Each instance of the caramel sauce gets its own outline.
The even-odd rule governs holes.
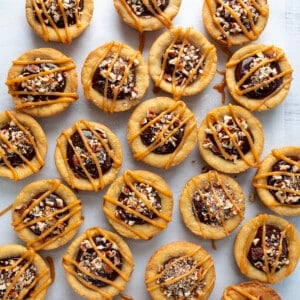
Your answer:
[[[183,258],[192,258],[198,262],[186,273],[172,279],[171,278],[164,282],[163,285],[166,286],[171,285],[192,274],[197,268],[201,267],[208,262],[209,262],[208,266],[204,269],[203,267],[202,269],[201,278],[199,278],[199,282],[201,280],[205,280],[205,278],[208,272],[213,268],[214,264],[212,260],[211,259],[209,254],[205,255],[204,257],[200,259],[194,258],[202,248],[200,246],[196,246],[193,250],[192,248],[189,254],[188,252],[187,255],[183,255],[176,259],[172,262],[170,268],[177,263],[177,261]],[[160,288],[158,281],[168,270],[169,269],[164,269],[160,274],[158,273],[152,277],[146,280],[145,283],[146,283],[148,292],[152,291],[156,289]],[[205,288],[210,290],[210,286],[214,284],[213,282],[208,283],[210,284],[209,286],[207,281]]]
[[[225,71],[216,71],[220,74],[224,76],[223,77],[220,83],[213,86],[213,88],[219,92],[221,94],[222,98],[222,104],[224,104],[226,99],[225,96],[226,81],[225,80]]]
[[[242,57],[236,60],[232,60],[226,64],[226,67],[229,68],[237,66],[241,62],[247,58],[254,56],[259,53],[265,53],[271,51],[274,56],[268,58],[259,63],[245,74],[237,83],[234,91],[237,95],[242,96],[252,91],[262,88],[266,85],[271,83],[277,79],[283,78],[283,83],[273,92],[269,95],[258,102],[257,106],[256,106],[250,110],[253,111],[257,110],[262,106],[269,100],[277,93],[282,89],[286,89],[292,80],[291,73],[292,75],[293,69],[289,68],[283,71],[267,80],[255,85],[245,89],[241,89],[241,87],[247,79],[248,79],[257,71],[262,67],[273,62],[280,62],[284,57],[284,52],[277,51],[273,45],[269,45],[271,46],[266,46],[262,49],[258,49],[246,54]]]
[[[80,266],[78,262],[71,257],[68,253],[63,256],[63,266],[66,271],[74,276],[81,284],[99,294],[99,297],[102,296],[108,299],[111,299],[111,295],[105,291],[105,289],[96,286],[86,281],[76,272],[76,268],[82,273],[87,276],[91,277],[92,279],[102,281],[120,291],[124,290],[125,285],[129,280],[129,276],[125,272],[118,268],[107,258],[99,250],[92,237],[99,235],[104,237],[113,244],[114,242],[107,231],[102,230],[98,227],[87,229],[86,234],[86,238],[87,238],[100,259],[105,263],[113,270],[118,273],[121,280],[118,280],[118,283],[101,276],[93,274],[88,271]],[[122,258],[133,268],[133,261],[131,257],[130,257],[118,247]]]
[[[121,207],[126,211],[154,226],[163,229],[167,227],[167,222],[171,221],[171,217],[167,216],[156,209],[151,205],[149,203],[148,199],[134,187],[133,183],[136,182],[143,183],[152,187],[161,194],[167,197],[171,197],[172,193],[167,190],[160,188],[160,184],[156,184],[149,180],[140,176],[129,170],[128,170],[123,173],[123,178],[125,185],[129,186],[130,188],[145,205],[149,210],[154,212],[161,220],[157,221],[148,217],[125,205],[118,201],[118,199],[113,198],[106,195],[104,197],[105,200],[117,206]],[[125,223],[125,222],[116,217],[115,214],[110,211],[104,206],[103,208],[105,212],[109,218],[125,227],[139,237],[144,239],[148,239],[151,237],[141,229],[138,229]]]
[[[261,296],[255,296],[251,294],[244,289],[240,287],[233,285],[232,285],[228,287],[227,288],[224,294],[222,299],[225,300],[231,300],[232,298],[231,296],[232,292],[236,292],[233,294],[237,296],[235,297],[239,297],[237,295],[244,297],[246,297],[247,300],[260,300],[261,298]]]
[[[216,191],[216,187],[214,187],[214,185],[215,181],[218,185],[218,188],[221,188],[228,199],[238,213],[241,219],[243,217],[243,213],[236,204],[235,201],[234,197],[229,190],[229,189],[225,184],[217,172],[213,170],[211,170],[207,172],[208,176],[208,183],[212,192],[214,196],[214,198],[218,198],[217,192]],[[221,225],[223,232],[227,235],[229,233],[227,229],[225,217],[222,206],[218,202],[216,203],[218,211],[217,213],[221,218]],[[200,196],[202,194],[201,189],[201,188],[194,177],[192,180],[194,186],[193,193],[194,193],[195,190]],[[201,226],[201,222],[198,220],[199,229],[202,233],[203,236],[205,236],[205,228]],[[189,192],[188,190],[190,203],[191,208],[193,206],[192,201],[193,203],[193,194]],[[216,249],[215,245],[213,244],[213,249]],[[213,239],[212,242],[213,243]]]
[[[42,106],[47,105],[61,103],[71,103],[77,100],[78,96],[76,93],[66,92],[44,92],[22,91],[15,91],[14,85],[28,80],[34,78],[38,77],[45,76],[58,72],[65,72],[74,69],[76,67],[71,58],[66,58],[64,59],[57,59],[51,60],[47,59],[33,60],[15,60],[12,65],[20,65],[39,64],[48,63],[58,65],[56,68],[49,70],[21,77],[17,77],[11,80],[7,80],[6,84],[8,85],[9,89],[8,93],[13,96],[24,95],[28,95],[51,96],[55,96],[59,97],[58,99],[24,102],[20,102],[16,104],[16,109],[22,109],[28,107]]]
[[[267,258],[267,251],[266,238],[265,240],[266,235],[266,231],[267,219],[268,215],[262,214],[257,217],[258,219],[256,225],[256,227],[252,229],[247,239],[244,247],[245,251],[245,255],[241,256],[240,266],[241,272],[246,275],[246,272],[249,267],[249,262],[247,257],[247,253],[248,253],[258,228],[261,226],[263,227],[262,236],[262,245],[264,260],[264,270],[267,282],[270,283],[274,283],[273,275],[276,271],[283,250],[282,243],[283,239],[294,235],[295,229],[290,223],[283,229],[278,228],[281,230],[278,251],[276,251],[276,259],[270,270]],[[288,264],[288,265],[284,267],[286,274],[291,274],[292,264]]]
[[[57,2],[61,11],[64,22],[64,28],[63,32],[55,23],[53,19],[47,12],[47,10],[44,1],[40,1],[41,8],[39,8],[39,7],[36,0],[32,0],[33,7],[36,14],[38,20],[42,28],[43,34],[43,36],[46,42],[50,41],[49,37],[50,33],[50,29],[53,29],[58,38],[62,43],[67,44],[71,42],[72,38],[70,33],[69,28],[66,12],[63,6],[62,0],[58,0]],[[78,27],[82,26],[80,22],[79,13],[79,0],[76,1],[76,8],[73,10],[75,11],[76,25]],[[45,24],[42,15],[44,14],[48,21],[51,26],[50,27]]]
[[[183,94],[185,89],[191,82],[198,71],[198,70],[204,63],[207,64],[203,70],[201,76],[205,77],[209,73],[211,69],[212,59],[210,62],[207,58],[210,52],[214,50],[214,46],[212,45],[207,47],[203,53],[202,52],[201,58],[197,64],[193,69],[189,71],[189,74],[185,82],[181,86],[176,85],[176,72],[179,68],[180,60],[177,58],[172,76],[172,83],[171,81],[172,88],[172,92],[174,100],[179,100]],[[187,28],[177,27],[171,42],[169,46],[164,53],[162,58],[161,71],[160,75],[158,77],[154,82],[155,87],[158,87],[163,79],[165,71],[168,58],[168,54],[171,48],[178,42],[183,44],[178,54],[180,58],[183,51],[185,45],[189,43],[189,36],[191,28]]]
[[[74,144],[71,139],[71,135],[66,130],[62,134],[65,138],[67,142],[73,149],[74,153],[80,164],[94,191],[97,191],[105,186],[105,184],[100,164],[95,154],[92,150],[85,137],[82,129],[87,129],[93,133],[99,140],[104,148],[107,154],[112,158],[113,162],[113,167],[119,167],[122,163],[121,159],[117,157],[114,153],[114,149],[110,149],[109,145],[107,145],[101,136],[97,131],[97,128],[95,128],[88,122],[84,120],[80,120],[75,123],[74,128],[74,132],[77,131],[81,137],[85,147],[96,166],[99,176],[98,180],[94,180],[88,171],[83,161],[80,156],[76,153]],[[60,139],[58,139],[57,144],[58,148],[60,151],[67,171],[70,182],[71,187],[75,189],[75,174],[71,169],[69,165],[65,147]]]
[[[288,176],[292,178],[299,177],[300,175],[299,173],[294,173],[282,170],[283,171],[271,171],[259,174],[256,175],[253,180],[253,186],[256,188],[266,189],[268,190],[281,191],[285,193],[291,193],[295,195],[300,195],[300,191],[298,190],[291,189],[284,187],[275,187],[266,183],[262,183],[261,180],[267,179],[270,176]],[[282,153],[279,151],[275,149],[271,151],[272,155],[278,160],[282,160],[286,162],[291,165],[298,166],[296,167],[300,168],[300,162],[292,159],[286,156]],[[279,202],[275,201],[272,201],[271,206],[282,206],[283,204]]]
[[[13,121],[29,140],[35,152],[35,157],[33,157],[37,160],[38,166],[36,166],[30,161],[7,139],[0,133],[0,137],[2,141],[20,157],[24,163],[25,164],[35,173],[44,165],[44,161],[40,153],[37,145],[35,141],[34,137],[31,132],[28,131],[17,119],[13,113],[13,112],[7,110],[6,109],[5,114],[8,120],[9,119],[8,123],[11,121]],[[11,171],[13,179],[18,180],[19,178],[18,173],[6,157],[4,152],[0,147],[0,155],[4,162],[6,167]]]
[[[175,127],[169,134],[165,136],[165,133],[169,130],[169,126],[165,126],[162,130],[157,136],[155,141],[143,150],[134,154],[135,159],[140,160],[148,155],[156,148],[166,143],[169,137],[175,134],[178,129],[184,126],[186,126],[184,131],[184,135],[181,142],[178,146],[173,153],[170,154],[167,162],[165,163],[164,168],[167,169],[170,167],[173,160],[184,144],[185,139],[189,136],[196,127],[196,122],[192,120],[194,117],[192,113],[191,113],[183,119],[181,119],[187,111],[186,104],[182,101],[177,101],[176,103],[163,111],[155,118],[150,121],[144,126],[140,128],[140,130],[128,137],[129,143],[133,143],[134,140],[147,128],[155,124],[157,121],[161,119],[163,115],[176,111],[178,117],[181,121],[180,127]]]
[[[51,285],[53,281],[49,277],[48,279],[44,278],[49,276],[49,270],[50,269],[46,268],[39,273],[41,274],[36,275],[32,283],[27,287],[23,289],[18,298],[19,299],[23,299],[30,291],[30,299],[36,299],[37,296]],[[3,299],[8,299],[9,294],[14,288],[18,280],[26,270],[33,262],[36,254],[33,250],[29,250],[24,252],[16,262],[16,263],[10,266],[0,266],[0,270],[11,269],[15,268],[25,260],[27,262],[22,266],[17,274],[13,279],[11,283],[7,288],[4,294]],[[37,288],[36,286],[40,284]]]
[[[8,211],[12,209],[12,204],[10,205],[4,209],[5,210],[0,211],[0,217],[7,213]]]
[[[153,17],[159,20],[165,27],[170,28],[172,27],[172,23],[170,18],[167,17],[159,7],[156,1],[157,0],[141,0],[142,4],[152,13]],[[137,30],[138,30],[139,34],[140,43],[139,44],[139,50],[142,54],[144,48],[145,42],[144,30],[141,20],[140,22],[141,17],[136,16],[135,14],[128,3],[124,0],[120,0],[127,13],[133,21]],[[152,4],[153,6],[150,5]]]
[[[45,222],[49,219],[51,219],[57,215],[69,211],[67,215],[59,219],[56,224],[53,224],[50,228],[46,230],[40,235],[33,238],[29,241],[27,241],[27,247],[36,250],[40,250],[52,243],[61,238],[73,230],[79,227],[83,221],[82,218],[73,224],[69,224],[65,230],[47,240],[48,235],[52,233],[59,224],[62,224],[66,221],[71,219],[75,215],[82,210],[81,202],[78,200],[69,204],[62,208],[57,210],[46,216],[37,218],[26,223],[23,222],[29,212],[33,210],[39,203],[45,199],[51,194],[55,192],[61,184],[59,180],[52,180],[52,188],[45,192],[38,198],[33,201],[28,208],[26,208],[18,219],[12,223],[16,231],[20,231],[31,226],[36,224],[40,222]]]
[[[222,128],[226,133],[230,139],[232,143],[238,152],[241,158],[248,166],[253,167],[257,167],[260,163],[259,156],[255,149],[253,141],[248,131],[242,127],[239,120],[233,105],[229,104],[228,106],[229,108],[230,114],[237,125],[247,138],[248,143],[249,143],[252,155],[251,160],[248,159],[241,149],[241,148],[237,143],[234,137],[230,132],[225,124],[220,121],[217,113],[211,112],[206,117],[206,122],[207,126],[211,131],[217,146],[218,150],[226,160],[233,161],[232,155],[226,152],[218,138],[217,133],[213,125],[216,123],[222,126]]]
[[[89,90],[91,87],[93,77],[99,65],[109,54],[113,55],[113,59],[108,68],[107,73],[108,74],[111,72],[117,59],[121,56],[122,49],[124,48],[124,44],[115,42],[111,42],[107,45],[103,54],[99,59],[94,65],[91,71],[87,80],[87,84],[84,87],[85,93],[89,95]],[[105,80],[105,84],[103,98],[103,110],[108,113],[113,113],[115,109],[117,101],[118,93],[118,89],[113,89],[113,98],[109,99],[108,91],[109,77],[110,76],[106,76]],[[139,54],[139,51],[137,51],[129,57],[129,63],[119,83],[119,86],[122,86],[127,79],[130,74],[130,71],[133,66],[135,60]]]
[[[253,21],[253,15],[252,10],[241,0],[237,0],[241,5],[247,12],[248,20],[249,18],[250,30],[248,30],[243,24],[239,16],[228,4],[221,0],[205,0],[210,12],[212,18],[215,25],[221,33],[221,35],[225,37],[226,43],[229,47],[232,46],[232,42],[231,35],[225,30],[224,30],[219,21],[215,15],[215,8],[217,4],[222,5],[227,13],[229,13],[234,20],[240,27],[244,35],[251,41],[256,40],[258,37],[260,32],[257,30]],[[252,5],[258,12],[262,16],[267,16],[268,12],[267,8],[262,7],[254,0],[250,0]]]

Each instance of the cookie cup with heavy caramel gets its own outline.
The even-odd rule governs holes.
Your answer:
[[[216,72],[217,60],[216,50],[215,46],[208,41],[201,33],[192,28],[174,27],[163,33],[155,40],[150,49],[148,62],[149,64],[149,71],[155,86],[173,95],[173,98],[179,99],[183,96],[190,96],[199,93],[211,82],[214,77]],[[166,75],[166,69],[168,63],[170,65],[167,72],[172,73],[169,68],[173,69],[172,74]],[[174,51],[173,47],[177,47],[181,48]],[[193,52],[197,53],[198,57],[194,57]],[[186,50],[186,54],[181,52]]]
[[[42,300],[46,298],[47,291],[52,282],[50,270],[42,257],[34,251],[17,244],[9,244],[7,245],[0,246],[0,258],[1,264],[0,269],[2,278],[4,278],[1,283],[1,294],[3,293],[4,298],[0,299],[31,299]],[[14,260],[10,263],[8,262]],[[28,282],[23,282],[27,280]]]
[[[38,122],[30,116],[24,113],[6,110],[0,114],[0,152],[1,156],[0,161],[0,176],[6,177],[10,179],[19,180],[23,179],[38,172],[44,166],[48,145],[46,136],[42,128]],[[24,147],[30,146],[32,155],[32,157],[24,153]],[[15,130],[18,134],[16,138],[11,135]],[[11,126],[16,126],[12,132],[8,132]],[[18,136],[20,139],[18,142]]]
[[[300,175],[299,169],[300,153],[300,146],[287,146],[277,149],[273,149],[263,160],[253,180],[253,184],[261,201],[271,210],[281,215],[290,216],[295,216],[300,215],[300,191],[299,187]]]
[[[226,72],[225,77],[228,90],[231,95],[236,102],[251,111],[265,111],[273,108],[282,103],[288,94],[291,84],[293,70],[283,50],[273,45],[257,44],[252,44],[243,47],[235,52],[226,64]]]
[[[9,70],[6,83],[15,105],[17,111],[21,111],[36,117],[47,117],[55,115],[62,112],[72,103],[77,100],[78,96],[77,91],[77,77],[76,66],[71,58],[68,57],[58,50],[51,48],[36,48],[28,51],[24,53],[15,60]],[[63,88],[56,91],[55,87],[63,84]]]
[[[67,280],[75,292],[86,299],[98,299],[100,300],[111,299],[125,289],[126,285],[129,280],[134,267],[134,264],[130,248],[122,238],[116,234],[112,232],[104,230],[98,227],[88,229],[82,234],[74,240],[67,250],[63,257],[62,263],[65,270]],[[86,261],[94,256],[95,266],[91,267],[90,264],[94,262]],[[103,244],[97,244],[97,238],[102,239]],[[112,254],[117,255],[115,259],[107,257]],[[122,260],[121,266],[115,266]],[[112,277],[108,278],[109,274],[113,274]],[[114,248],[109,251],[109,247]],[[87,249],[89,253],[85,255]]]
[[[156,174],[145,170],[126,170],[123,174],[112,183],[104,196],[103,209],[110,223],[118,233],[125,237],[136,239],[141,239],[148,240],[159,233],[166,228],[172,217],[173,203],[173,195],[168,185],[163,178]]]
[[[218,171],[226,173],[240,173],[245,171],[251,167],[256,169],[260,163],[260,156],[263,150],[264,142],[264,135],[262,125],[258,119],[249,111],[239,106],[229,104],[229,105],[218,107],[208,113],[201,123],[198,129],[198,147],[201,155],[205,162]],[[230,126],[233,124],[228,124],[228,119],[232,119],[235,123],[236,131]],[[235,140],[239,135],[243,135],[243,140],[238,143]],[[246,150],[244,154],[240,145],[244,145]],[[209,134],[211,137],[209,140]]]
[[[33,182],[25,186],[16,197],[12,206],[12,224],[19,237],[26,243],[28,247],[36,250],[51,250],[60,247],[70,241],[76,233],[83,220],[81,214],[81,203],[71,189],[64,185],[57,179],[46,179]]]
[[[180,212],[184,223],[189,230],[195,234],[206,239],[221,239],[231,234],[233,230],[237,227],[244,218],[245,204],[245,197],[242,189],[238,183],[232,178],[226,175],[211,170],[211,171],[193,177],[186,183],[180,197]]]
[[[145,282],[147,290],[152,299],[169,299],[170,293],[174,299],[182,297],[182,293],[191,295],[193,299],[208,299],[214,287],[215,279],[215,273],[214,262],[210,254],[199,245],[185,241],[176,241],[164,245],[155,251],[148,261],[145,272]]]
[[[135,14],[131,6],[127,2],[126,0],[114,0],[114,5],[117,12],[121,18],[125,23],[131,27],[136,29],[141,32],[146,31],[152,31],[161,29],[164,27],[171,27],[171,21],[175,18],[178,13],[181,4],[181,0],[169,0],[166,8],[162,10],[160,9],[155,10],[158,1],[140,1],[142,6],[146,5],[146,9],[150,12],[146,16],[140,15]],[[133,3],[136,1],[132,1]]]
[[[89,100],[95,105],[107,113],[113,113],[128,110],[138,104],[144,96],[148,88],[149,84],[148,65],[140,52],[123,43],[111,42],[99,47],[92,51],[87,57],[82,68],[81,75],[81,80],[85,96]],[[98,70],[104,63],[107,69]],[[109,58],[111,62],[106,62]]]
[[[299,256],[299,237],[296,229],[294,225],[283,218],[274,215],[260,214],[246,222],[238,233],[234,243],[234,254],[236,262],[242,274],[246,275],[249,279],[257,280],[261,282],[274,284],[282,280],[293,272],[298,264]]]
[[[149,165],[160,168],[168,169],[181,163],[191,152],[195,146],[197,133],[196,126],[196,121],[194,116],[183,101],[176,101],[167,97],[156,97],[143,102],[134,110],[129,120],[127,130],[127,139],[135,159],[140,160]],[[180,138],[173,137],[180,133]],[[166,116],[171,118],[166,121]],[[148,136],[149,133],[151,137],[149,141]],[[142,122],[147,121],[146,124]]]
[[[46,0],[38,1],[43,3],[43,5],[38,5],[36,0],[26,0],[26,18],[28,23],[35,33],[42,38],[47,42],[59,42],[65,44],[69,44],[74,39],[81,35],[86,29],[90,24],[93,15],[94,7],[94,0],[82,0],[83,6],[81,10],[79,7],[79,1],[74,1],[76,6],[74,15],[75,23],[71,25],[68,23],[67,14],[70,12],[65,9],[61,10],[59,6],[59,1],[54,1],[51,3],[55,8],[51,7],[57,13],[55,17],[59,16],[63,18],[64,26],[60,28],[56,22],[55,24],[55,19],[51,13],[49,13],[50,8],[45,5],[49,5]],[[46,15],[45,19],[43,19],[43,15]],[[63,7],[62,3],[60,7]]]
[[[63,131],[57,139],[54,158],[56,166],[63,179],[73,188],[90,191],[97,191],[102,189],[114,180],[118,173],[123,160],[121,144],[118,138],[109,128],[102,124],[97,122],[83,120],[79,120],[70,127]],[[103,158],[110,161],[109,167],[105,170],[101,169],[105,164]]]
[[[244,282],[234,285],[227,286],[223,293],[222,300],[245,300],[250,299],[271,300],[269,299],[276,300],[281,300],[280,296],[274,289],[267,285],[258,281],[247,281],[249,282]]]
[[[267,0],[260,0],[255,2],[255,7],[252,1],[248,1],[250,5],[244,2],[232,1],[239,11],[237,12],[228,3],[228,1],[208,0],[204,0],[202,8],[202,16],[205,27],[210,36],[221,45],[227,47],[242,45],[258,39],[267,24],[269,13],[269,8]],[[253,17],[253,9],[257,10],[259,14],[256,23],[249,21],[250,31],[244,26],[240,26],[244,20],[249,18],[249,15]],[[222,7],[225,11],[224,15],[227,15],[227,18],[230,19],[229,24],[227,27],[229,30],[224,29],[223,27],[226,23],[226,19],[221,17],[219,12],[218,18],[216,15],[218,7]],[[243,20],[239,17],[242,10],[244,10],[243,15]],[[240,27],[239,32],[235,31],[237,27]],[[230,22],[235,22],[231,26]],[[222,23],[219,21],[222,20]]]

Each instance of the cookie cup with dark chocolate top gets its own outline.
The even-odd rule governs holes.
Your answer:
[[[265,284],[258,281],[246,281],[248,282],[244,282],[226,287],[224,291],[222,296],[222,300],[243,300],[250,299],[254,298],[252,299],[268,300],[272,299],[273,300],[281,300],[281,298],[279,294],[271,287]]]
[[[23,188],[16,197],[12,205],[12,224],[19,237],[27,244],[27,247],[36,250],[51,250],[60,247],[70,241],[76,233],[83,220],[81,213],[82,208],[80,200],[76,196],[73,191],[63,184],[57,179],[45,179],[32,182]]]
[[[282,103],[288,94],[291,85],[293,70],[283,50],[273,45],[257,44],[252,44],[243,47],[234,53],[226,64],[225,77],[228,90],[231,95],[236,102],[251,111],[265,111],[273,108]]]
[[[6,245],[0,246],[0,266],[1,276],[3,275],[6,281],[2,281],[3,287],[7,287],[3,290],[1,287],[1,291],[6,297],[0,299],[19,299],[20,295],[22,299],[31,299],[42,300],[46,298],[48,288],[52,282],[51,273],[49,268],[42,257],[34,251],[30,250],[23,246],[16,244],[10,244]],[[6,261],[9,267],[1,263]],[[11,272],[15,272],[15,276],[12,276]],[[25,280],[29,281],[28,283],[20,281]],[[13,263],[8,263],[12,259]],[[14,293],[14,297],[10,295]],[[17,290],[19,286],[19,290]]]
[[[221,239],[226,237],[234,231],[244,218],[245,204],[245,196],[241,187],[234,179],[224,174],[211,170],[211,171],[192,177],[185,185],[180,197],[180,212],[184,223],[189,230],[200,237],[207,239]]]
[[[81,80],[85,97],[102,110],[108,113],[118,112],[128,110],[138,104],[144,96],[148,88],[149,84],[148,65],[140,52],[125,44],[112,41],[101,46],[92,51],[87,57],[82,68],[81,75]]]
[[[58,50],[51,48],[36,48],[28,51],[24,53],[15,60],[9,70],[6,83],[15,105],[16,110],[24,112],[35,117],[49,117],[62,112],[72,103],[77,100],[78,96],[77,91],[77,75],[76,66],[71,58],[68,57]]]
[[[199,245],[185,241],[176,241],[164,245],[155,251],[148,261],[145,272],[145,282],[147,290],[152,299],[169,299],[171,298],[178,299],[182,297],[182,293],[191,297],[191,299],[208,299],[214,287],[215,279],[215,273],[214,262],[210,254]]]
[[[141,11],[140,15],[136,14],[130,5],[127,0],[114,0],[114,5],[117,12],[121,18],[126,24],[135,29],[141,32],[146,31],[152,31],[161,29],[164,27],[170,27],[172,23],[171,22],[176,16],[178,14],[181,4],[181,0],[169,0],[164,2],[168,2],[167,6],[163,9],[155,9],[158,5],[158,0],[151,0],[146,2],[141,0],[139,1],[141,6],[147,8],[143,11],[148,10],[148,13],[145,17]],[[144,2],[148,4],[145,6]],[[132,1],[133,3],[137,1]],[[136,7],[139,5],[135,5]]]
[[[48,147],[47,139],[43,129],[37,121],[29,115],[19,112],[6,110],[0,114],[0,151],[1,155],[0,160],[0,176],[6,177],[17,181],[23,179],[40,171],[40,170],[44,165]],[[13,132],[17,132],[18,134],[16,138],[12,136]]]
[[[103,124],[96,122],[84,120],[79,120],[70,127],[63,131],[57,140],[54,157],[57,169],[63,178],[72,188],[81,190],[92,191],[99,191],[115,179],[122,164],[123,158],[121,144],[116,134]]]
[[[255,187],[260,200],[271,210],[278,214],[288,216],[296,216],[300,215],[300,146],[287,146],[276,149],[273,149],[263,160],[253,180],[253,186]]]
[[[75,292],[86,299],[97,299],[101,300],[110,299],[117,295],[124,290],[134,268],[133,258],[130,249],[124,240],[118,235],[112,232],[104,230],[98,227],[88,229],[82,234],[74,240],[67,250],[63,257],[62,263],[65,270],[67,280]]]
[[[258,39],[267,24],[269,16],[269,8],[267,0],[260,0],[255,2],[255,6],[252,5],[252,1],[248,1],[250,5],[245,3],[246,1],[241,2],[237,1],[230,1],[204,0],[202,8],[202,16],[205,28],[211,37],[221,45],[226,47],[239,46]],[[258,17],[256,23],[249,21],[249,15],[253,17],[253,9],[256,9],[258,13]],[[227,18],[231,20],[226,24],[226,18],[223,18],[220,12],[216,17],[217,9],[218,7],[222,7],[224,11],[224,16],[229,15]],[[245,26],[241,27],[242,22],[248,19],[248,24],[250,31]],[[232,2],[239,10],[237,13],[232,6],[227,2]],[[243,21],[240,17],[240,14],[243,9]],[[227,24],[226,29],[222,28]],[[234,22],[234,24],[230,24],[230,22]],[[236,2],[239,2],[238,6]],[[222,25],[220,22],[222,19]]]
[[[197,135],[198,141],[198,148],[201,155],[205,162],[218,171],[226,173],[240,173],[245,171],[251,167],[256,169],[260,163],[260,156],[263,150],[264,142],[264,135],[262,125],[258,119],[249,111],[239,106],[229,104],[229,105],[218,107],[208,113],[199,126]],[[235,141],[240,138],[239,142]]]
[[[159,168],[167,169],[181,163],[192,151],[196,143],[197,134],[196,121],[193,113],[191,112],[183,101],[176,101],[167,97],[156,97],[143,102],[135,109],[129,119],[127,130],[127,139],[135,159],[140,160],[149,165]]]
[[[110,223],[118,233],[125,237],[136,239],[141,239],[148,240],[159,233],[166,228],[172,217],[173,203],[173,195],[168,185],[163,178],[156,174],[145,170],[126,170],[123,174],[112,183],[104,196],[103,209]]]
[[[155,40],[150,49],[148,62],[149,66],[149,71],[155,86],[168,93],[172,94],[174,99],[179,99],[183,96],[190,96],[200,93],[213,79],[216,73],[217,59],[216,50],[215,46],[208,41],[204,35],[192,28],[174,27],[163,33]]]
[[[281,281],[292,273],[295,269],[298,263],[299,257],[299,237],[296,229],[294,225],[288,221],[278,216],[265,214],[259,214],[243,225],[236,237],[234,244],[234,254],[236,262],[242,274],[253,280],[257,280],[261,282],[274,284]]]
[[[79,7],[79,1],[72,1],[70,5],[75,5],[75,13],[72,11],[74,24],[69,25],[67,14],[70,12],[65,9],[61,11],[58,1],[53,1],[50,7],[46,6],[46,0],[38,1],[44,4],[39,6],[36,0],[26,0],[26,18],[28,23],[35,33],[47,42],[57,42],[65,44],[69,44],[74,39],[81,35],[87,28],[90,24],[93,15],[94,7],[94,0],[82,0],[83,5],[81,10]],[[53,15],[57,17],[67,20],[63,20],[63,26],[59,26],[53,19]],[[47,16],[43,20],[43,15]]]

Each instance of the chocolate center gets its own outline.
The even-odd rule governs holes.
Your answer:
[[[270,95],[278,89],[281,85],[283,81],[281,77],[276,79],[271,80],[275,76],[281,73],[281,69],[277,61],[267,62],[270,58],[264,54],[259,54],[254,56],[249,57],[243,60],[236,66],[235,71],[235,79],[237,82],[249,73],[256,65],[266,61],[263,65],[256,70],[250,77],[245,80],[241,87],[241,91],[242,90],[253,87],[258,86],[256,89],[244,94],[249,98],[257,99],[259,100],[265,98]],[[268,83],[263,83],[268,80],[272,81]]]
[[[102,277],[107,279],[113,282],[119,275],[117,271],[116,271],[98,255],[96,251],[90,241],[86,239],[81,242],[79,251],[76,259],[80,267],[96,276]],[[121,254],[118,249],[116,245],[109,241],[103,236],[94,236],[93,239],[98,251],[107,259],[118,269],[121,270],[123,265],[123,260]],[[108,283],[91,277],[77,269],[76,271],[79,276],[84,280],[100,288],[108,285]]]
[[[93,134],[90,130],[85,129],[81,131],[84,136],[85,140],[89,146],[87,150],[85,144],[80,135],[77,131],[70,136],[73,146],[73,148],[69,143],[67,147],[67,152],[68,162],[73,172],[82,178],[87,179],[87,174],[86,176],[85,170],[94,178],[99,178],[99,173],[97,167],[97,163],[99,163],[102,173],[104,174],[110,170],[113,163],[113,159],[111,158],[102,144],[104,141],[109,147],[109,143],[107,139],[105,131],[96,130],[97,134],[99,134],[99,137]],[[94,153],[98,161],[96,163],[91,155],[90,150]]]
[[[11,121],[11,122],[6,124],[5,126],[0,129],[1,133],[9,143],[8,144],[0,138],[0,146],[10,164],[15,167],[25,164],[23,160],[19,154],[23,155],[30,162],[35,156],[35,150],[33,146],[28,137],[15,123]],[[6,165],[3,158],[0,157],[0,165]],[[10,143],[16,150],[16,151],[9,145]]]

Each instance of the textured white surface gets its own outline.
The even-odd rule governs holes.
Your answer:
[[[178,209],[179,196],[186,181],[191,177],[200,173],[204,165],[196,147],[190,156],[180,165],[167,171],[155,169],[133,160],[125,138],[127,121],[132,111],[111,115],[106,114],[85,100],[79,84],[79,100],[62,114],[46,119],[38,120],[46,132],[49,142],[46,166],[37,174],[17,183],[0,177],[0,211],[9,205],[21,189],[30,182],[41,179],[59,177],[53,159],[55,140],[62,130],[73,124],[75,120],[83,118],[103,123],[112,129],[121,138],[124,154],[124,161],[120,174],[126,169],[147,169],[158,173],[168,182],[174,194],[174,206],[173,219],[167,229],[150,241],[127,241],[132,250],[135,261],[135,270],[125,292],[136,300],[149,299],[144,284],[144,269],[149,258],[156,249],[166,243],[177,240],[185,240],[201,244],[215,258],[216,276],[216,284],[210,299],[220,299],[223,290],[227,285],[247,280],[247,278],[241,275],[234,261],[232,247],[237,230],[228,238],[215,242],[217,250],[213,250],[210,242],[196,237],[183,226]],[[91,25],[84,34],[69,45],[62,45],[55,43],[46,43],[32,32],[25,19],[25,1],[17,0],[1,0],[0,19],[0,111],[14,108],[5,84],[6,76],[12,61],[27,50],[40,47],[52,47],[60,50],[75,60],[79,75],[84,60],[90,51],[111,40],[124,42],[135,48],[138,48],[138,34],[121,21],[115,11],[111,0],[95,0],[95,10]],[[269,0],[270,10],[270,17],[266,28],[258,41],[282,47],[294,68],[294,78],[290,92],[284,103],[270,111],[256,114],[262,123],[265,133],[265,146],[263,156],[269,153],[271,149],[287,145],[300,145],[300,107],[299,98],[300,64],[299,50],[300,46],[300,2],[296,0]],[[79,230],[79,234],[89,227],[96,226],[112,230],[101,209],[101,203],[106,189],[101,192],[79,192],[78,196],[83,202],[84,223]],[[42,256],[51,256],[55,259],[56,276],[54,284],[50,287],[47,299],[51,300],[62,299],[81,299],[72,290],[66,281],[64,272],[61,266],[61,258],[68,245],[54,251],[41,251]],[[220,82],[222,76],[216,75],[214,81],[199,95],[185,99],[187,104],[194,112],[199,123],[210,109],[221,105],[221,96],[213,89],[213,85]],[[194,0],[183,0],[180,12],[174,21],[174,25],[191,26],[205,34],[201,16],[202,1]],[[260,212],[271,213],[258,200],[252,203],[248,200],[251,190],[250,184],[255,170],[250,170],[236,177],[243,187],[247,200],[245,222]],[[298,299],[300,290],[300,268],[299,265],[292,275],[274,286],[284,300]],[[0,218],[0,245],[11,243],[22,243],[12,229],[10,212]],[[147,57],[149,46],[162,31],[146,33],[146,40],[144,56]],[[224,70],[225,55],[218,50],[219,59],[218,70]],[[295,224],[300,232],[300,216],[288,219]],[[145,99],[154,97],[151,86]],[[226,103],[231,100],[227,96]]]

